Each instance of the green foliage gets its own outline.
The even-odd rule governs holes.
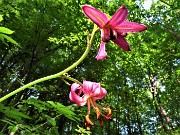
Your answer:
[[[75,114],[69,109],[70,107],[63,106],[62,104],[51,101],[44,102],[33,98],[30,98],[30,99],[22,101],[17,107],[19,109],[16,109],[12,107],[6,107],[1,104],[0,105],[1,112],[5,115],[4,118],[6,119],[2,119],[0,120],[4,123],[6,123],[9,125],[8,128],[10,132],[13,132],[14,130],[23,134],[28,134],[32,132],[34,132],[39,133],[42,129],[43,126],[46,125],[51,129],[51,132],[57,132],[57,122],[59,118],[63,115],[69,119],[73,121],[78,122],[78,120]],[[28,122],[24,119],[29,119],[29,123],[32,123],[29,125],[25,125],[26,122]],[[34,108],[34,115],[33,115],[30,113],[32,108]],[[30,116],[27,115],[21,112],[28,112]],[[38,115],[41,114],[41,116]]]
[[[0,23],[3,19],[3,15],[0,15]]]
[[[4,42],[4,38],[5,39],[13,44],[18,45],[18,43],[10,37],[4,34],[0,34],[0,39],[3,43]],[[0,30],[1,32],[1,27]]]
[[[53,106],[59,113],[64,115],[68,118],[76,122],[77,122],[76,114],[74,113],[68,108],[59,103],[55,103],[52,101],[46,101]]]
[[[5,115],[10,118],[12,118],[18,121],[21,121],[22,118],[29,119],[31,119],[31,117],[28,117],[30,116],[23,114],[25,113],[20,112],[16,109],[12,107],[6,107],[2,104],[0,104],[0,112],[1,112]]]
[[[4,27],[0,27],[0,32],[3,33],[8,34],[12,34],[13,32],[13,31],[9,29]]]
[[[13,34],[14,31],[13,31],[9,29],[4,27],[0,27],[0,40],[4,43],[6,44],[4,40],[5,39],[13,44],[18,45],[18,43],[10,37],[6,35],[6,34],[10,35],[8,34]],[[3,15],[0,15],[0,23],[3,19]]]
[[[85,129],[81,127],[80,128],[78,124],[78,129],[75,129],[75,130],[78,134],[85,135],[90,135],[91,133],[92,132],[88,131]]]
[[[106,50],[108,54],[107,59],[100,61],[95,60],[101,38],[100,31],[98,31],[94,38],[91,50],[86,59],[76,68],[68,73],[72,77],[77,79],[82,82],[83,79],[98,82],[108,91],[107,97],[97,102],[103,106],[110,106],[113,112],[112,121],[106,122],[104,127],[100,127],[98,122],[89,132],[84,129],[84,117],[87,112],[87,107],[80,107],[73,105],[69,100],[69,95],[70,87],[60,78],[43,82],[13,96],[4,101],[0,106],[0,134],[9,134],[13,132],[24,135],[41,134],[63,135],[68,134],[149,134],[177,134],[180,132],[179,125],[179,113],[180,103],[179,99],[180,91],[180,58],[179,60],[180,53],[179,10],[180,4],[179,0],[170,1],[160,0],[153,3],[149,9],[144,9],[143,4],[144,0],[92,0],[88,1],[84,0],[33,0],[29,1],[25,0],[1,0],[0,3],[0,69],[0,76],[1,80],[0,87],[0,98],[25,84],[26,84],[39,78],[59,72],[75,62],[83,53],[87,44],[87,33],[90,33],[93,27],[93,23],[84,16],[81,10],[82,4],[89,4],[101,10],[110,16],[123,4],[127,7],[129,11],[128,20],[144,24],[148,26],[148,30],[140,33],[128,34],[126,38],[131,47],[131,52],[125,52],[116,45],[111,42],[106,45]],[[152,77],[160,83],[157,89],[158,95],[153,96],[152,89]],[[167,114],[166,116],[158,112],[162,106]],[[167,122],[167,117],[174,128],[171,130]],[[94,123],[96,116],[91,118]],[[157,102],[160,98],[161,103]]]

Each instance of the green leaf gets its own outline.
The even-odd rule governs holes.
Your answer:
[[[0,121],[7,123],[10,125],[15,125],[17,123],[11,122],[13,121],[1,119]]]
[[[0,23],[3,19],[3,15],[0,15]]]
[[[13,31],[9,29],[4,27],[0,27],[0,32],[6,34],[11,34],[15,31]]]
[[[23,100],[23,103],[27,103],[28,104],[34,105],[38,109],[39,112],[42,112],[43,110],[47,110],[47,109],[50,108],[50,105],[47,103],[46,102],[42,102],[43,101],[37,100],[37,99],[31,98],[27,100]],[[47,107],[49,107],[47,108]],[[49,105],[49,106],[48,105]]]
[[[59,103],[55,103],[52,101],[46,101],[53,106],[59,113],[65,115],[65,117],[66,117],[72,120],[77,122],[77,118],[75,116],[77,115],[73,112],[67,107]]]
[[[9,126],[8,129],[12,132],[16,132],[18,129],[18,127],[16,126]]]
[[[178,73],[176,74],[180,74],[180,70],[175,71]]]
[[[4,34],[0,34],[0,38],[3,42],[4,38],[8,40],[10,42],[16,45],[18,45],[18,43],[10,37]]]
[[[5,115],[11,118],[18,119],[16,120],[21,120],[21,118],[29,119],[33,119],[31,117],[21,112],[20,112],[16,109],[12,107],[7,107],[2,104],[0,104],[0,112],[4,113]]]
[[[13,118],[17,120],[21,120],[22,118],[29,119],[33,119],[31,117],[23,113],[16,110],[8,109],[7,108],[4,112],[5,115],[9,117]]]
[[[3,43],[4,42],[4,38],[5,37],[1,36],[3,34],[0,34],[0,39]]]
[[[13,114],[21,117],[27,119],[33,119],[31,117],[23,113],[18,111],[19,110],[10,110],[11,114]]]
[[[91,133],[91,132],[86,130],[86,129],[83,128],[78,125],[77,124],[78,129],[75,129],[76,132],[83,135],[90,135]]]
[[[56,126],[56,122],[55,118],[51,118],[50,116],[46,115],[47,119],[47,120],[52,126]]]

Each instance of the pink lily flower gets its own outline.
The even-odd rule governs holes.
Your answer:
[[[83,86],[78,85],[80,84],[74,83],[71,85],[71,90],[69,96],[70,100],[73,102],[74,102],[80,106],[83,106],[91,100],[90,102],[93,102],[99,99],[102,99],[105,95],[106,97],[107,91],[103,88],[101,87],[99,83],[89,81],[85,81],[85,79],[83,82]],[[83,97],[82,95],[83,93]]]
[[[92,126],[95,124],[90,120],[89,115],[90,117],[90,111],[91,105],[95,111],[97,115],[97,118],[100,122],[101,126],[103,126],[103,121],[101,117],[102,116],[106,118],[107,120],[111,119],[111,117],[112,113],[110,108],[108,107],[100,107],[95,101],[99,99],[101,99],[106,96],[107,92],[104,88],[101,87],[99,83],[88,81],[83,80],[83,86],[78,85],[80,84],[74,83],[71,86],[71,90],[69,95],[70,101],[71,101],[79,105],[80,106],[84,106],[86,103],[88,107],[87,115],[85,116],[86,122],[85,120],[85,125],[87,130],[90,130],[90,126]],[[102,113],[101,110],[104,110]]]
[[[97,60],[102,60],[106,58],[107,54],[107,53],[105,50],[105,44],[109,42],[110,40],[112,41],[126,51],[130,51],[130,47],[124,37],[126,34],[127,33],[131,33],[140,32],[146,30],[147,28],[145,25],[134,22],[127,22],[126,20],[128,15],[128,11],[126,7],[123,5],[120,7],[112,17],[109,21],[108,18],[103,12],[102,12],[89,5],[83,5],[82,9],[84,14],[96,24],[101,30],[101,36],[102,42],[101,40],[100,48],[96,57]]]

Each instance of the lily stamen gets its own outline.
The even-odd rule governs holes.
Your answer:
[[[95,107],[94,110],[95,110],[97,115],[97,119],[99,119],[101,114],[100,109],[97,107]]]
[[[95,124],[90,120],[89,115],[86,115],[85,118],[87,123],[91,125],[92,126]]]
[[[107,118],[108,120],[111,119],[112,113],[111,109],[108,107],[106,109],[108,112],[106,116],[106,120]]]
[[[101,99],[107,94],[107,91],[103,88],[101,87],[99,83],[92,82],[88,81],[83,81],[83,85],[82,86],[76,83],[73,83],[71,86],[71,91],[69,95],[70,100],[73,102],[74,102],[80,106],[84,106],[86,103],[88,108],[87,113],[87,115],[85,117],[85,126],[87,130],[90,130],[90,127],[94,125],[94,124],[90,119],[90,112],[91,106],[92,106],[96,113],[97,118],[100,122],[100,125],[103,126],[104,124],[104,122],[102,118],[101,119],[101,115],[106,118],[107,117],[111,117],[111,111],[108,109],[104,109],[103,107],[99,107],[97,103],[96,104],[96,100]],[[101,111],[104,111],[102,110],[106,110],[107,114],[108,115],[104,115]],[[82,97],[81,93],[85,94]]]
[[[126,51],[130,51],[130,46],[124,37],[127,33],[131,33],[140,32],[146,30],[147,28],[145,25],[134,22],[127,22],[126,20],[128,15],[128,11],[126,7],[123,5],[119,8],[111,18],[112,19],[108,19],[107,15],[100,11],[89,5],[83,5],[82,9],[84,14],[96,24],[101,30],[101,41],[100,48],[96,57],[97,60],[102,60],[106,58],[107,54],[107,53],[105,50],[105,44],[111,41],[112,41]]]

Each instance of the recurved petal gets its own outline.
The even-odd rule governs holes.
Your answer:
[[[77,89],[81,89],[81,86],[79,84],[75,83],[74,82],[71,86],[71,91],[76,91]]]
[[[146,30],[147,28],[145,25],[134,22],[124,22],[119,25],[114,27],[114,30],[120,33],[129,33],[127,32],[131,33],[140,32]]]
[[[108,17],[102,12],[89,5],[83,5],[82,8],[84,14],[89,18],[96,24],[97,24],[98,27],[102,28],[108,21]]]
[[[77,83],[73,83],[71,86],[71,90],[69,94],[69,97],[70,101],[75,103],[79,105],[80,106],[82,106],[86,104],[86,100],[83,99],[80,95],[82,91],[82,87],[78,84]],[[78,90],[78,93],[75,92]]]
[[[92,95],[94,100],[102,99],[102,98],[106,96],[107,92],[104,88],[101,87],[99,83],[95,83],[93,84],[93,88]]]
[[[86,96],[90,96],[91,93],[93,88],[93,84],[94,82],[84,80],[83,83],[83,91],[85,95]]]
[[[130,46],[129,45],[123,36],[122,36],[118,33],[117,32],[117,37],[114,41],[113,39],[112,41],[122,48],[122,49],[126,51],[130,51]]]
[[[105,45],[106,43],[102,41],[100,45],[100,48],[96,57],[97,60],[102,60],[106,58],[107,54],[107,52],[105,50]]]
[[[128,15],[128,11],[126,7],[123,5],[116,11],[116,12],[112,17],[107,24],[109,24],[111,27],[112,28],[116,26],[121,24],[121,23],[125,21]]]

